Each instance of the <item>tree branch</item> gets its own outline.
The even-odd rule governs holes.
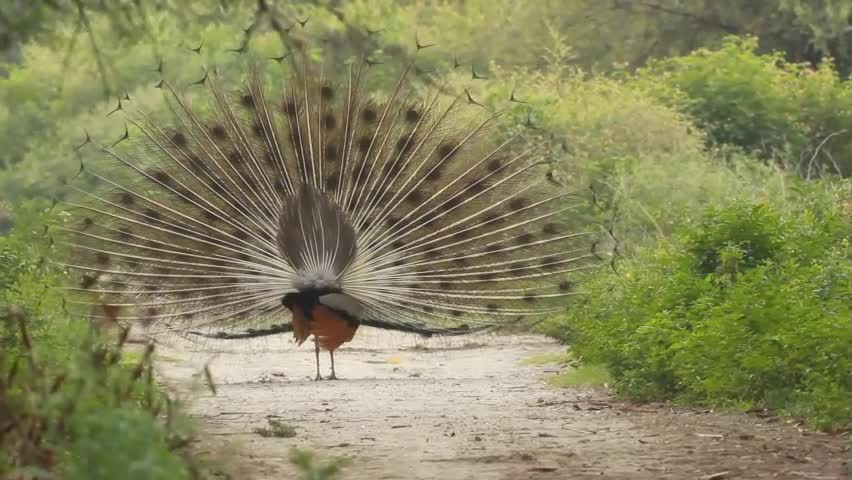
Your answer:
[[[814,152],[808,164],[806,175],[806,179],[809,180],[811,179],[811,174],[815,161],[819,154],[821,150],[826,144],[829,140],[835,136],[840,135],[848,131],[844,129],[839,131],[833,132],[827,136],[819,143]],[[839,166],[835,163],[833,157],[829,156],[829,157],[832,162],[837,170],[839,175],[842,175],[842,171],[840,171]]]
[[[697,23],[707,26],[718,28],[730,34],[737,34],[741,33],[738,27],[724,22],[717,18],[714,18],[668,7],[660,4],[646,1],[640,1],[635,4],[645,9],[664,13],[670,15],[693,20]],[[629,3],[625,5],[620,2],[616,2],[616,7],[630,11],[634,5]]]
[[[105,97],[110,97],[112,90],[109,83],[105,65],[103,61],[102,55],[96,41],[93,30],[84,6],[81,0],[72,0],[77,8],[80,21],[81,21],[87,30],[100,74],[102,78],[102,82],[104,86]]]

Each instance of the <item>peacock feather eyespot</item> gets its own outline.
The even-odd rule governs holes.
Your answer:
[[[364,109],[361,113],[361,117],[364,122],[370,124],[375,122],[378,118],[378,114],[375,108],[369,107]]]
[[[358,140],[358,149],[361,153],[365,153],[369,150],[372,143],[372,135],[362,135]]]
[[[337,120],[333,113],[326,113],[323,117],[323,125],[326,130],[334,130],[337,126]]]
[[[550,235],[554,235],[559,233],[559,227],[554,223],[546,223],[546,224],[542,226],[542,233],[544,233]]]
[[[98,252],[95,257],[95,260],[97,264],[102,265],[108,265],[110,262],[110,255],[104,252]]]
[[[411,152],[415,148],[416,144],[416,138],[413,133],[402,136],[398,139],[396,145],[397,150],[402,154],[406,154]]]
[[[334,90],[331,85],[325,84],[320,87],[320,94],[323,100],[329,101],[334,99]]]
[[[288,99],[283,104],[283,111],[287,116],[292,117],[297,116],[298,112],[298,107],[296,102]]]
[[[324,180],[324,184],[327,191],[329,191],[337,189],[340,181],[339,175],[335,174],[331,174]]]
[[[183,147],[187,145],[188,141],[186,136],[181,132],[176,132],[171,135],[171,140],[174,145],[178,147]]]
[[[117,202],[127,207],[135,205],[135,197],[128,192],[122,192],[117,195]]]
[[[421,114],[417,109],[413,108],[408,108],[405,113],[405,121],[411,124],[416,124],[421,118]]]
[[[521,210],[525,208],[529,203],[527,199],[523,197],[518,197],[510,200],[509,205],[510,209],[514,211]]]
[[[516,244],[522,246],[530,244],[534,242],[536,238],[531,234],[526,232],[519,235],[515,238]]]
[[[85,274],[81,276],[80,284],[80,288],[85,289],[89,289],[94,286],[97,280],[97,276],[94,274]]]
[[[439,158],[444,159],[451,156],[451,155],[455,154],[456,150],[456,145],[449,143],[441,143],[437,149],[436,152]]]
[[[249,93],[245,93],[240,96],[240,102],[243,107],[252,109],[255,108],[255,102],[253,96]]]
[[[117,234],[117,238],[120,240],[126,241],[132,239],[133,237],[133,230],[128,227],[123,227],[118,230]]]
[[[440,180],[443,176],[444,171],[440,164],[433,167],[426,175],[426,179],[430,181],[435,181]]]
[[[213,138],[217,140],[225,140],[227,137],[227,132],[224,126],[217,124],[212,126],[210,132]]]
[[[482,181],[473,181],[467,185],[465,190],[472,195],[476,195],[481,193],[485,190],[486,184]]]
[[[239,164],[243,162],[243,155],[241,154],[239,150],[233,150],[227,154],[227,157],[231,164]]]
[[[155,209],[150,207],[146,207],[140,212],[142,216],[150,220],[154,220],[156,221],[161,220],[162,216],[159,211]]]
[[[170,184],[171,178],[165,171],[159,170],[152,170],[147,173],[155,181],[168,186]]]

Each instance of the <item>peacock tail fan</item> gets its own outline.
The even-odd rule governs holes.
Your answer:
[[[284,62],[252,67],[241,86],[225,88],[212,70],[193,88],[204,89],[210,104],[195,108],[172,83],[160,82],[173,113],[169,122],[140,111],[127,116],[127,140],[112,146],[89,144],[110,161],[82,169],[93,189],[70,184],[77,194],[67,203],[72,215],[59,240],[74,251],[64,264],[76,273],[70,290],[87,292],[78,302],[111,305],[116,321],[172,332],[205,332],[219,336],[273,326],[285,332],[292,313],[281,304],[286,294],[313,288],[338,291],[353,299],[361,324],[420,333],[461,333],[483,327],[495,327],[564,310],[573,291],[572,274],[593,262],[592,235],[567,228],[574,208],[583,202],[547,178],[551,165],[543,149],[495,129],[498,113],[489,112],[464,92],[455,96],[438,87],[423,95],[410,64],[402,67],[383,95],[370,94],[364,86],[371,74],[371,63],[358,60],[335,70],[292,55]]]

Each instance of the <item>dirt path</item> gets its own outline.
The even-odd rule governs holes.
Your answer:
[[[810,433],[783,419],[741,414],[723,414],[650,405],[633,405],[613,400],[600,390],[552,389],[543,380],[558,367],[524,365],[524,358],[563,350],[559,345],[537,336],[481,336],[427,341],[365,330],[336,356],[338,373],[344,380],[314,382],[313,351],[307,344],[298,350],[285,338],[260,343],[220,342],[195,352],[173,346],[160,350],[162,376],[175,384],[183,384],[209,360],[218,389],[216,396],[201,391],[191,409],[207,430],[198,449],[227,458],[233,479],[298,479],[287,455],[292,446],[308,447],[324,455],[352,457],[342,479],[734,479],[849,479],[849,437]],[[252,431],[266,425],[269,417],[295,428],[295,438],[264,437]],[[324,371],[328,369],[328,356],[322,355]],[[214,351],[219,345],[230,349]]]

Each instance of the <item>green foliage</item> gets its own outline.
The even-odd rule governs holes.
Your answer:
[[[759,51],[783,51],[789,61],[817,63],[824,58],[834,57],[845,76],[852,66],[847,34],[852,16],[852,4],[847,0],[763,0],[759,2],[745,2],[738,0],[649,0],[640,2],[617,0],[575,0],[570,2],[555,2],[562,8],[558,17],[545,10],[539,17],[550,20],[556,16],[559,27],[577,51],[576,61],[587,67],[610,69],[620,66],[642,66],[648,59],[683,55],[701,46],[716,46],[725,36],[750,34],[760,38]]]
[[[348,458],[320,459],[313,453],[305,450],[293,449],[290,454],[290,461],[302,470],[302,478],[305,480],[331,480],[338,478],[343,468],[351,462]]]
[[[751,181],[754,175],[732,171],[710,160],[703,150],[704,136],[683,114],[661,104],[639,84],[615,78],[591,74],[559,64],[558,59],[567,47],[557,41],[547,67],[531,70],[507,67],[494,63],[489,67],[492,73],[489,81],[468,85],[469,75],[465,72],[450,74],[448,86],[462,94],[466,88],[473,97],[491,109],[504,112],[496,121],[506,136],[519,135],[537,146],[553,162],[555,179],[580,196],[579,206],[563,219],[574,228],[586,230],[611,221],[613,207],[617,205],[620,212],[618,230],[628,232],[630,242],[642,241],[649,234],[668,232],[669,227],[655,224],[678,218],[672,210],[672,204],[686,208],[705,205],[707,198],[720,198]],[[585,204],[592,187],[598,205]],[[522,104],[508,101],[513,94]]]
[[[561,366],[565,369],[557,374],[549,377],[547,380],[550,385],[557,387],[606,386],[612,380],[605,365],[583,363],[577,360],[569,350],[565,352],[544,354],[527,358],[522,363],[526,365],[542,365],[553,364]]]
[[[592,364],[580,364],[566,370],[549,378],[548,382],[551,386],[564,388],[566,387],[593,386],[605,386],[611,382],[611,378],[608,370],[604,365]]]
[[[538,355],[526,358],[522,362],[523,365],[537,365],[558,364],[562,365],[567,364],[571,361],[571,357],[566,352],[554,353],[550,353]]]
[[[619,391],[638,399],[667,399],[733,406],[757,406],[781,410],[793,415],[805,417],[821,428],[843,426],[852,419],[852,410],[848,401],[852,396],[852,290],[852,244],[852,220],[841,206],[841,199],[849,198],[849,183],[837,187],[821,186],[822,191],[836,190],[833,195],[804,192],[801,201],[783,213],[770,206],[737,201],[723,207],[710,208],[703,220],[682,227],[672,239],[639,251],[618,266],[618,273],[592,275],[586,281],[587,298],[564,317],[550,321],[546,328],[548,333],[572,343],[572,351],[586,362],[607,364]]]
[[[490,109],[503,111],[504,115],[499,119],[503,128],[533,139],[565,144],[565,150],[559,156],[564,159],[566,170],[587,169],[607,172],[620,157],[679,155],[699,154],[703,148],[703,135],[686,116],[662,104],[652,95],[633,84],[614,77],[592,74],[559,62],[562,57],[569,54],[570,48],[562,37],[556,36],[550,40],[547,54],[542,57],[543,64],[534,69],[512,66],[495,61],[488,64],[491,75],[488,82],[470,83],[470,72],[448,72],[449,85],[462,95],[465,89],[478,101],[483,103]],[[509,101],[513,95],[524,104]]]
[[[686,221],[699,217],[707,206],[723,202],[730,198],[744,198],[770,203],[783,208],[789,195],[787,184],[794,181],[790,175],[755,161],[753,158],[737,155],[725,163],[706,153],[684,155],[670,154],[617,158],[610,169],[602,171],[591,178],[599,218],[602,223],[613,226],[617,238],[629,249],[639,245],[646,245],[669,236]]]
[[[29,332],[29,317],[21,310],[13,310],[6,321],[18,327],[22,338],[17,355],[3,354],[0,363],[3,379],[0,383],[0,424],[5,430],[0,442],[0,451],[5,460],[0,463],[0,473],[11,477],[33,468],[48,472],[62,472],[63,478],[74,479],[150,478],[175,479],[189,478],[190,462],[178,448],[186,444],[189,433],[170,400],[161,394],[153,378],[150,352],[128,366],[122,360],[122,346],[100,340],[95,334],[78,346],[80,353],[69,353],[61,365],[50,360],[56,353],[48,341]],[[167,413],[167,423],[163,424],[158,418],[160,412]]]
[[[852,122],[852,83],[840,79],[831,62],[824,62],[816,71],[805,65],[785,62],[781,53],[761,54],[756,53],[757,40],[753,38],[728,38],[719,49],[700,49],[686,56],[654,61],[639,74],[644,82],[654,84],[662,83],[667,87],[660,90],[659,99],[687,113],[708,132],[712,141],[718,144],[732,144],[748,150],[761,152],[764,156],[792,154],[787,161],[809,178],[825,171],[846,176],[852,175],[852,133],[847,129]],[[686,95],[670,95],[673,89]]]
[[[20,205],[10,212],[10,222],[15,225],[8,236],[0,236],[0,312],[14,305],[24,306],[30,318],[29,327],[34,337],[51,346],[43,355],[56,355],[48,360],[59,362],[70,353],[76,351],[79,343],[86,334],[84,324],[70,321],[64,311],[62,296],[60,289],[62,270],[49,261],[56,247],[52,246],[48,228],[56,224],[58,218],[49,212],[49,203],[45,201],[34,201]],[[0,350],[13,354],[20,340],[16,326],[0,326]],[[55,329],[61,329],[63,333],[59,335],[55,334]]]
[[[97,328],[80,318],[82,311],[63,299],[60,287],[63,272],[50,262],[59,247],[50,240],[50,230],[44,228],[62,222],[43,201],[20,205],[13,212],[15,226],[8,236],[0,238],[0,413],[0,476],[14,478],[18,475],[60,473],[67,479],[116,478],[188,478],[193,462],[181,449],[189,437],[189,426],[173,401],[161,392],[154,381],[150,349],[140,356],[124,350],[126,333]],[[165,414],[165,424],[158,416]]]
[[[240,40],[240,25],[207,24],[184,28],[163,12],[153,17],[159,38],[177,46],[191,43],[202,37],[206,45],[201,55],[195,55],[180,46],[162,49],[156,41],[101,46],[100,54],[110,67],[110,81],[123,98],[126,92],[131,100],[122,102],[123,111],[107,116],[117,105],[117,96],[105,99],[101,84],[91,79],[99,77],[97,64],[91,53],[81,52],[71,58],[74,68],[65,63],[65,51],[42,44],[27,45],[22,51],[23,63],[9,66],[9,74],[0,80],[0,144],[4,150],[0,173],[0,198],[13,199],[18,198],[49,197],[63,193],[62,185],[76,174],[82,161],[93,164],[104,161],[104,155],[90,149],[76,150],[90,131],[95,142],[110,145],[124,133],[123,112],[132,113],[142,109],[156,117],[168,111],[161,91],[153,87],[162,77],[155,69],[162,58],[165,78],[181,88],[200,78],[208,65],[215,64],[223,80],[233,81],[245,67],[247,59],[225,51]],[[257,55],[281,54],[280,44],[267,35],[257,40]],[[108,31],[108,20],[98,17],[92,17],[96,36]],[[248,17],[246,12],[234,14],[235,20]],[[192,99],[194,91],[188,90],[188,96]]]
[[[740,268],[753,268],[777,256],[782,245],[780,217],[766,205],[760,204],[737,203],[723,209],[716,209],[706,216],[700,225],[684,233],[687,252],[697,261],[697,271],[704,276],[711,273],[730,274],[737,273]]]
[[[150,414],[125,408],[114,408],[75,417],[72,429],[76,437],[68,449],[63,467],[65,478],[77,480],[111,480],[117,478],[132,480],[177,480],[190,478],[187,467],[179,457],[175,456],[165,441],[167,433],[163,426],[152,421]]]
[[[587,70],[608,71],[643,65],[648,59],[687,54],[699,46],[716,44],[727,35],[752,33],[761,39],[761,51],[783,50],[792,61],[818,61],[824,57],[835,57],[845,74],[851,65],[846,37],[852,14],[852,4],[845,0],[765,0],[758,3],[735,0],[651,0],[640,2],[616,0],[490,0],[399,2],[391,0],[356,0],[343,3],[340,16],[349,24],[364,26],[372,29],[385,28],[381,35],[391,45],[412,47],[414,31],[424,43],[438,43],[432,50],[440,50],[446,55],[459,54],[463,62],[473,61],[479,68],[492,61],[505,65],[529,67],[539,66],[547,55],[554,34],[561,36],[573,48],[559,59],[559,64],[570,63]]]

